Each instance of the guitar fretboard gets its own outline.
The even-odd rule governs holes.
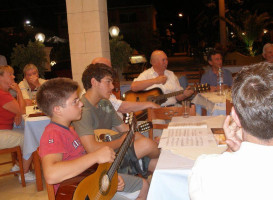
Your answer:
[[[163,99],[171,97],[176,96],[180,94],[183,94],[184,92],[184,90],[179,90],[181,91],[178,91],[170,93],[157,96],[156,99]]]

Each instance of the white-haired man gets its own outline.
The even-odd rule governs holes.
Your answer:
[[[263,50],[263,54],[262,54],[266,61],[272,63],[273,63],[273,45],[272,43],[268,43],[264,45]]]
[[[155,50],[152,54],[150,63],[152,64],[152,67],[148,69],[143,72],[135,79],[131,85],[131,89],[135,92],[139,91],[152,89],[157,87],[161,89],[164,94],[166,94],[182,90],[184,89],[180,86],[178,79],[175,74],[171,71],[167,69],[168,64],[168,60],[167,56],[163,51],[159,50]],[[160,105],[163,106],[169,106],[174,105],[179,101],[183,100],[189,97],[193,94],[193,91],[189,89],[185,89],[184,93],[176,96],[168,98],[166,102]]]

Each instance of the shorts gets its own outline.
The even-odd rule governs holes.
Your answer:
[[[23,151],[24,139],[24,130],[19,128],[15,128],[11,130],[0,130],[0,149],[2,149],[11,148],[16,146],[20,146],[22,151]]]
[[[126,174],[134,175],[139,174],[143,177],[146,178],[148,177],[148,167],[151,159],[150,158],[146,156],[140,159],[142,163],[142,167],[140,164],[135,152],[134,147],[134,143],[132,143],[130,147],[128,149],[121,164],[119,169],[118,170],[119,173]]]
[[[124,174],[117,174],[119,175],[123,178],[125,185],[124,190],[121,192],[117,192],[112,199],[113,200],[121,200],[136,199],[139,195],[140,191],[142,188],[143,182],[141,178],[135,176]]]

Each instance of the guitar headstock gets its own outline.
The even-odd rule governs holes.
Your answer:
[[[142,133],[149,130],[153,127],[152,122],[145,122],[141,123],[139,126],[138,124],[137,131],[141,133]]]
[[[131,113],[126,113],[125,119],[125,123],[129,125],[129,130],[134,130],[136,125],[136,121],[137,122],[133,112],[129,112]]]

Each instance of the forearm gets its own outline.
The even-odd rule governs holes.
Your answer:
[[[111,147],[109,148],[115,149],[119,148],[123,140],[123,139],[120,138],[110,142],[96,142],[94,138],[90,139],[90,136],[86,135],[87,136],[81,136],[80,139],[83,146],[87,153],[92,153],[106,146]]]
[[[138,81],[134,81],[131,85],[131,90],[135,92],[139,91],[144,90],[149,87],[157,83],[156,80],[157,79],[147,79],[149,80]]]
[[[187,96],[183,94],[179,94],[181,95],[177,95],[176,98],[177,101],[181,101],[187,98],[189,96]]]
[[[96,156],[93,155],[96,153],[90,153],[74,160],[64,161],[60,161],[56,162],[51,165],[43,164],[48,162],[44,162],[44,160],[47,157],[43,158],[42,160],[44,175],[46,180],[48,184],[56,184],[61,182],[67,179],[74,177],[78,175],[90,167],[98,162]]]
[[[135,102],[123,101],[121,105],[118,110],[119,112],[123,113],[134,112],[142,110],[153,107],[153,104],[150,102]]]
[[[21,113],[21,114],[25,114],[25,109],[26,105],[25,100],[24,100],[20,89],[19,91],[18,89],[17,94],[17,100],[20,107]]]

